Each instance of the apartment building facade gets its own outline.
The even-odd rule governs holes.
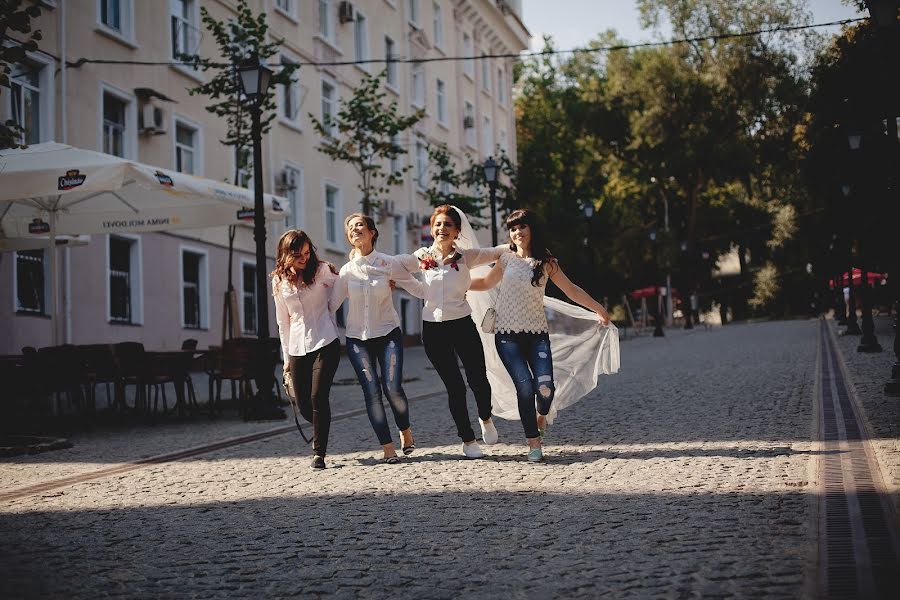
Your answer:
[[[375,59],[444,59],[427,62],[390,62],[387,67],[387,100],[396,100],[403,113],[424,109],[426,117],[399,142],[409,150],[403,160],[413,167],[378,214],[379,250],[392,254],[412,251],[422,243],[422,218],[431,213],[424,193],[428,178],[427,144],[442,142],[460,159],[467,153],[481,161],[502,148],[515,157],[515,122],[511,95],[513,58],[480,58],[484,55],[515,55],[527,47],[529,35],[521,20],[520,0],[256,0],[250,9],[266,12],[271,40],[283,40],[277,61],[303,63],[290,85],[276,88],[278,113],[262,146],[265,191],[285,197],[292,214],[283,222],[266,224],[270,267],[279,235],[290,226],[308,231],[323,258],[340,266],[350,250],[343,233],[344,216],[359,209],[358,176],[350,166],[333,162],[315,148],[321,142],[309,119],[334,113],[363,77],[386,66],[361,62]],[[42,31],[41,50],[14,67],[11,89],[0,88],[0,118],[14,118],[25,126],[27,143],[55,141],[214,179],[251,186],[250,173],[237,172],[233,149],[222,144],[226,124],[206,110],[207,99],[186,92],[211,75],[171,63],[179,51],[217,57],[215,42],[200,22],[201,5],[220,21],[235,16],[236,1],[224,0],[44,0],[44,12],[34,25]],[[59,310],[59,339],[76,344],[138,340],[150,349],[172,349],[186,338],[197,338],[202,346],[221,343],[229,272],[237,298],[237,324],[241,335],[256,335],[256,301],[254,286],[255,266],[252,227],[237,227],[230,262],[228,228],[176,231],[137,235],[94,235],[87,245],[57,249],[60,267],[58,309],[50,296],[49,249],[0,254],[0,328],[8,333],[0,341],[0,353],[16,353],[24,346],[46,346],[52,341],[50,311]],[[418,335],[421,319],[418,300],[397,291],[395,299],[406,335]],[[79,59],[106,59],[157,64],[103,64]],[[337,67],[307,63],[360,62]],[[271,309],[269,333],[277,334]]]

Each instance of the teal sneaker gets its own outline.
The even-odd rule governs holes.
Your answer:
[[[540,462],[543,458],[542,450],[541,446],[536,448],[531,448],[527,454],[527,460],[530,462]]]

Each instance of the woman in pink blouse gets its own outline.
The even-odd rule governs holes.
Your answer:
[[[331,418],[329,395],[340,357],[340,346],[333,311],[329,307],[329,298],[337,277],[333,266],[317,257],[315,248],[305,232],[292,229],[284,233],[279,240],[275,268],[271,274],[276,315],[284,362],[284,378],[291,377],[300,411],[303,417],[313,425],[313,446],[314,456],[310,466],[315,469],[324,469]]]

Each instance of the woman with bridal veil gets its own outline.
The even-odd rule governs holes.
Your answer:
[[[559,411],[574,404],[594,389],[599,375],[616,373],[619,368],[619,334],[603,307],[566,277],[558,263],[544,246],[541,225],[533,211],[517,210],[510,214],[506,221],[510,234],[510,252],[502,254],[492,268],[484,267],[473,270],[471,287],[467,297],[475,322],[480,323],[488,378],[493,392],[493,414],[504,419],[521,419],[529,448],[527,459],[535,462],[543,460],[541,444],[546,425],[552,422]],[[585,309],[544,295],[544,288],[549,278],[570,298],[592,310]],[[478,243],[464,216],[464,221],[457,248],[478,248]]]

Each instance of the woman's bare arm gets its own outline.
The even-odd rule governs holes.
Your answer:
[[[503,272],[502,263],[497,261],[487,275],[481,278],[473,278],[470,285],[469,289],[473,291],[485,291],[494,287],[500,280]]]
[[[579,286],[573,283],[563,272],[558,263],[554,261],[550,266],[550,278],[568,298],[584,307],[597,313],[600,321],[604,325],[609,324],[609,314],[602,305],[595,300]]]

